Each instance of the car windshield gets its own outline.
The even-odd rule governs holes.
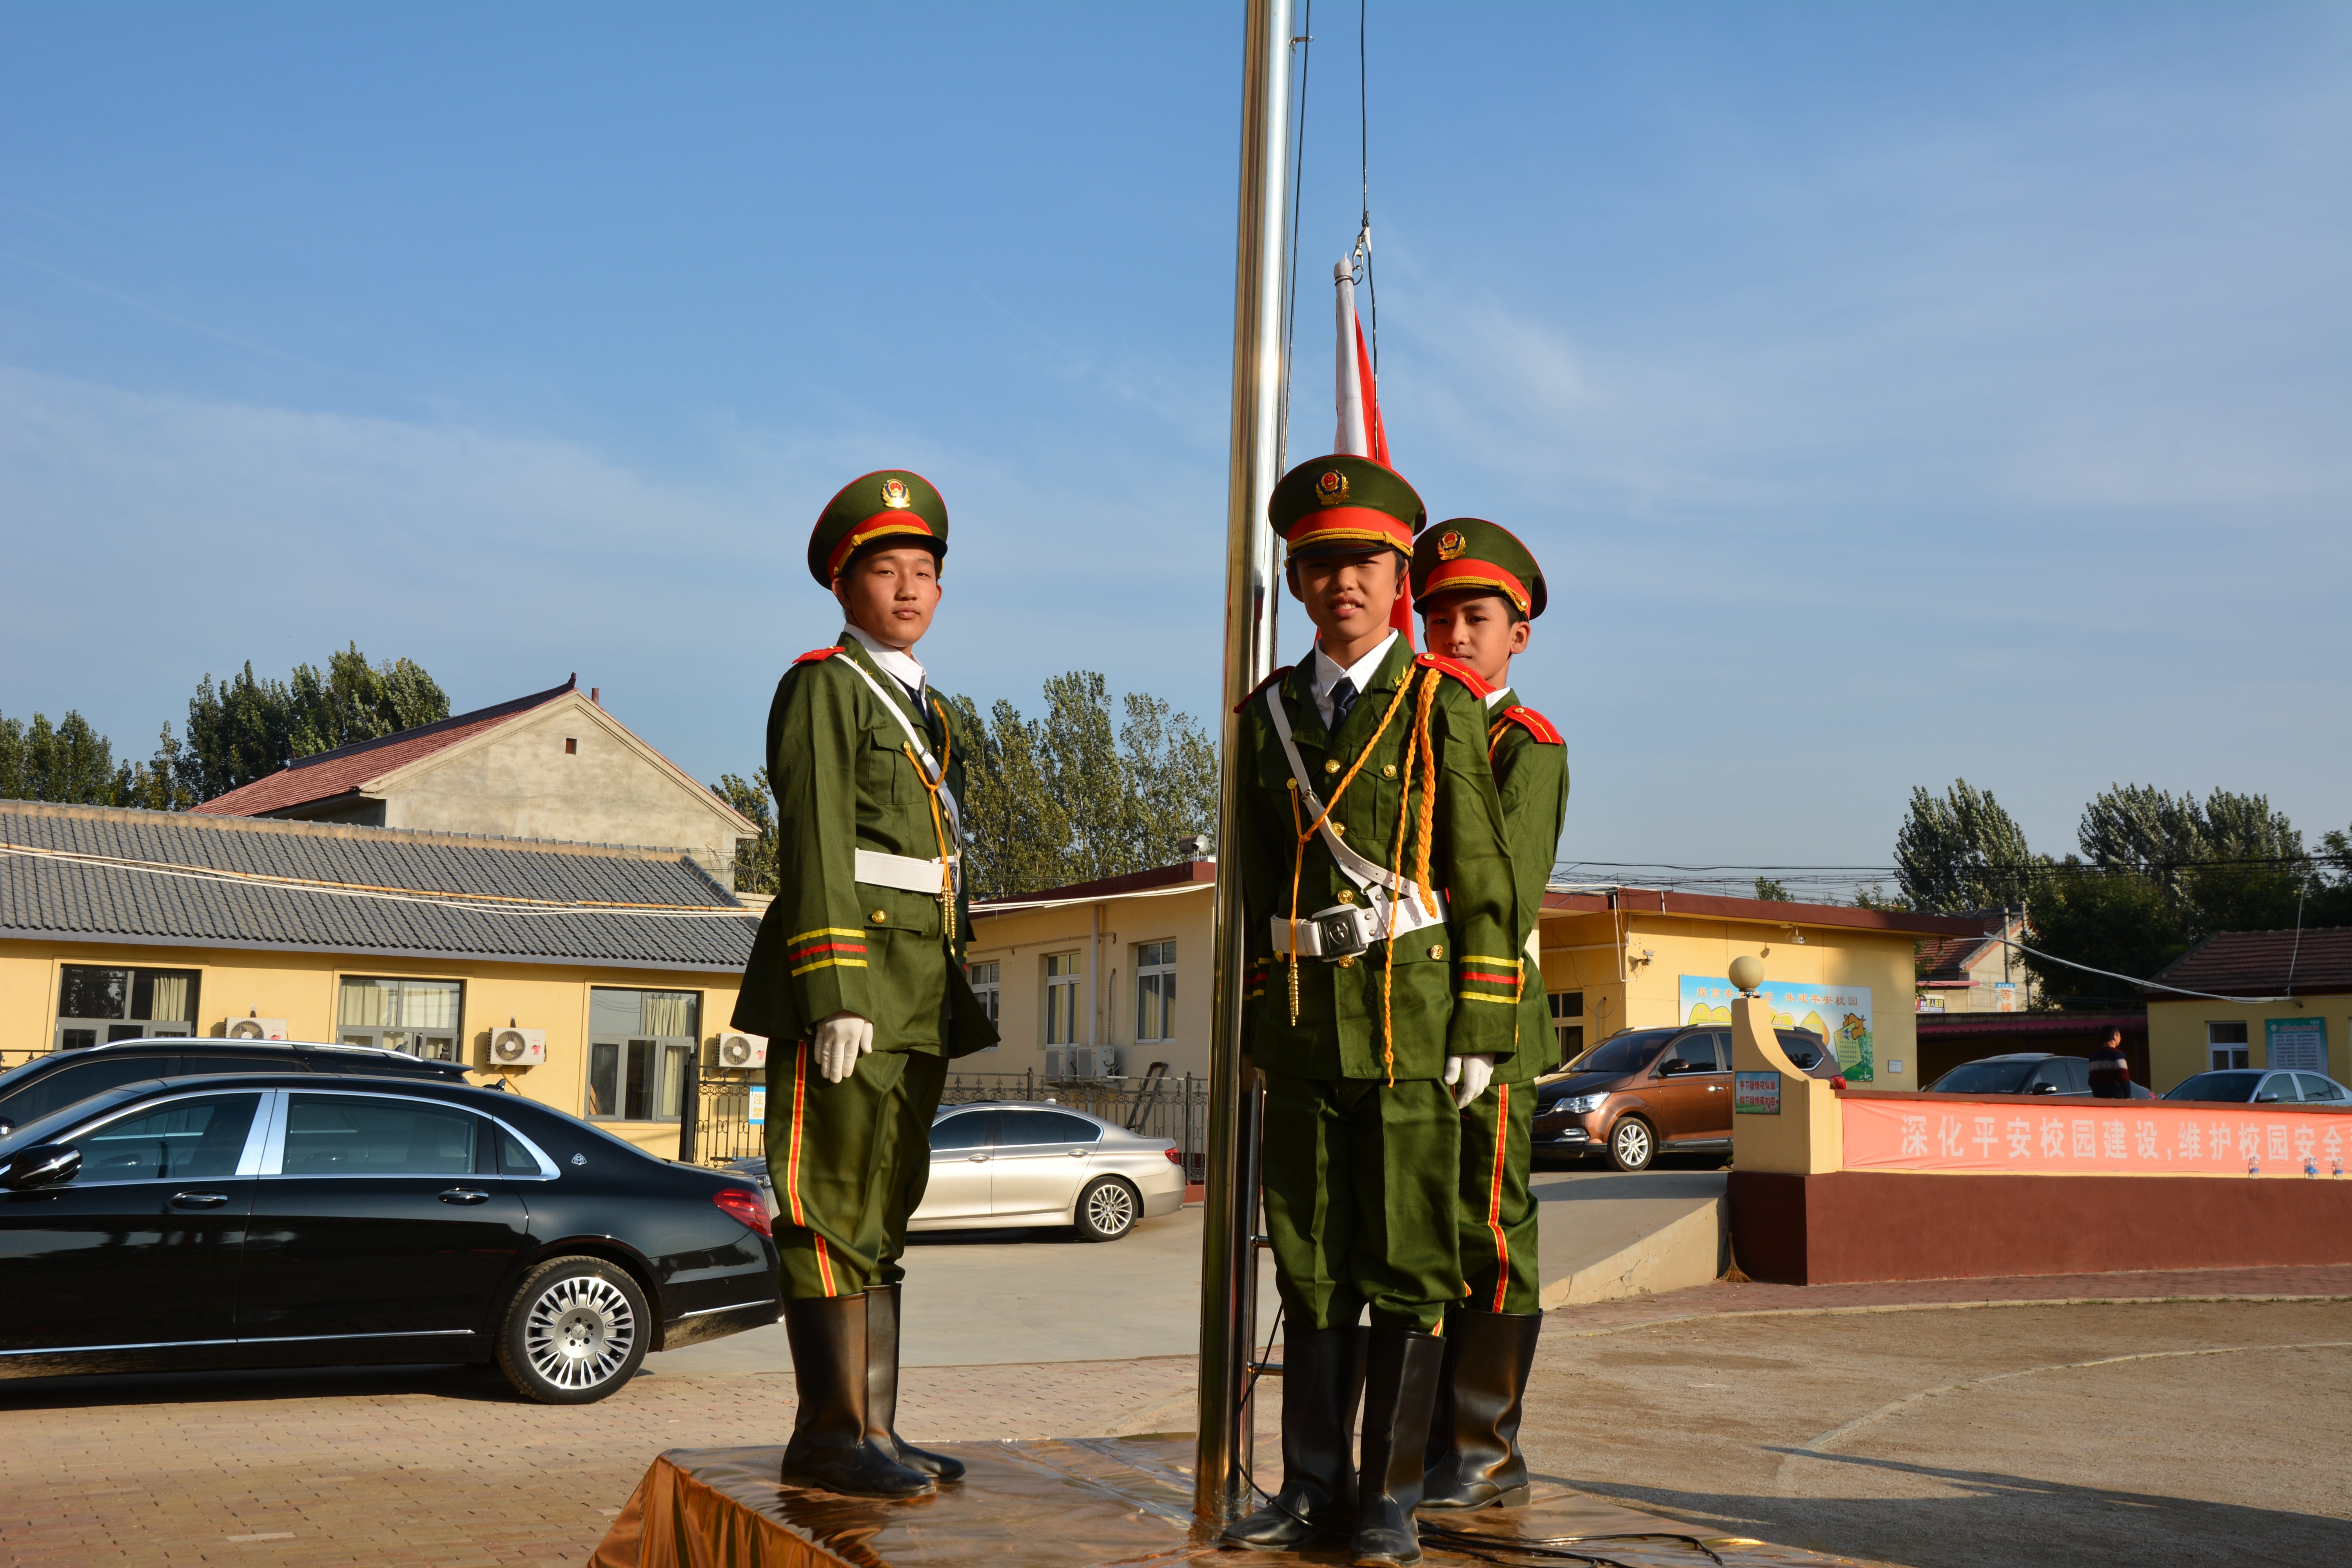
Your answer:
[[[1626,1074],[1648,1066],[1676,1031],[1654,1030],[1622,1035],[1597,1046],[1571,1064],[1568,1071],[1594,1074]]]
[[[1990,1059],[1964,1064],[1943,1076],[1931,1086],[1931,1092],[1978,1093],[2020,1093],[2037,1063],[2033,1060]]]
[[[2196,1074],[2163,1096],[2168,1100],[2213,1101],[2243,1103],[2250,1100],[2264,1073],[2258,1070],[2220,1070]]]
[[[163,1087],[161,1081],[152,1079],[103,1090],[22,1125],[0,1138],[0,1153],[52,1141],[66,1131],[98,1118],[110,1108]]]

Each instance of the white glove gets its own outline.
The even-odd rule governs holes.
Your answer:
[[[1465,1109],[1484,1093],[1490,1084],[1495,1068],[1495,1061],[1492,1057],[1481,1054],[1459,1057],[1447,1056],[1443,1081],[1453,1088],[1453,1097],[1457,1109]]]
[[[822,1075],[827,1081],[837,1083],[850,1076],[861,1056],[873,1050],[874,1026],[869,1019],[844,1011],[818,1022],[813,1035],[814,1054]]]

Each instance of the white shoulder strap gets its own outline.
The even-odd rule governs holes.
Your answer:
[[[958,802],[944,782],[943,769],[929,749],[926,736],[916,728],[900,704],[893,700],[882,686],[852,654],[845,661],[873,691],[879,703],[896,718],[906,733],[929,782],[938,787],[938,795],[943,804],[955,843],[961,847],[962,838]]]
[[[1343,873],[1363,889],[1381,884],[1405,899],[1418,899],[1422,893],[1419,885],[1370,860],[1348,846],[1325,817],[1318,831]],[[1324,805],[1315,791],[1294,738],[1279,693],[1280,680],[1270,682],[1264,690],[1267,710],[1299,790],[1305,810],[1313,817],[1323,817]]]

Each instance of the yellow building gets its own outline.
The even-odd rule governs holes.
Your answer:
[[[243,1019],[278,1037],[374,1045],[469,1064],[478,1077],[601,1125],[658,1154],[677,1152],[688,1059],[710,1053],[730,1016],[758,919],[687,850],[547,843],[391,828],[0,801],[0,1062],[138,1036],[219,1036]],[[490,1032],[511,1025],[528,1032],[524,1062],[492,1065]]]
[[[1979,935],[1980,922],[1901,912],[1622,889],[1548,893],[1540,921],[1543,980],[1564,1057],[1624,1029],[1690,1022],[1694,1007],[1727,1023],[1730,958],[1750,952],[1764,958],[1789,1026],[1816,1029],[1839,1048],[1855,1080],[1886,1088],[1916,1088],[1915,946],[1919,940]],[[1141,1075],[1159,1061],[1173,1075],[1207,1072],[1214,862],[1195,861],[973,907],[975,934],[969,954],[975,987],[995,1007],[1003,1045],[957,1064],[961,1070],[1035,1073],[1047,1079]]]
[[[2352,1085],[2352,927],[2216,933],[2151,978],[2166,986],[2212,994],[2185,997],[2148,989],[2147,1024],[2153,1089],[2160,1094],[2195,1073],[2217,1068],[2300,1068]]]

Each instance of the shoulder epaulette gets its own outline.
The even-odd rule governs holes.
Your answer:
[[[1551,723],[1534,710],[1519,705],[1513,705],[1504,709],[1500,716],[1501,721],[1517,724],[1539,743],[1565,746],[1564,738]]]
[[[1234,707],[1234,711],[1238,713],[1270,686],[1274,685],[1288,674],[1293,667],[1286,666],[1276,668]]]
[[[1431,653],[1417,655],[1414,662],[1421,667],[1434,669],[1450,676],[1464,683],[1473,694],[1482,700],[1492,693],[1495,689],[1465,666],[1445,657]]]
[[[792,662],[795,665],[819,661],[845,653],[846,649],[839,646],[831,646],[810,650],[796,657]]]

